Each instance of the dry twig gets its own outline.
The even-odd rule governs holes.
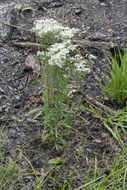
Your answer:
[[[22,30],[28,31],[29,32],[34,33],[34,31],[32,30],[26,29],[22,27],[15,25],[10,24],[5,22],[5,21],[0,20],[0,23],[4,25],[8,26]]]
[[[82,92],[80,92],[81,94],[86,100],[87,101],[96,106],[97,109],[99,109],[99,111],[104,112],[106,110],[108,112],[112,112],[110,113],[116,114],[116,111],[115,111],[108,107],[99,102],[91,97]]]
[[[36,49],[41,48],[41,45],[37,43],[29,42],[12,42],[13,45],[22,47],[26,47]]]
[[[106,175],[102,175],[102,176],[86,184],[79,187],[73,190],[78,190],[82,189],[82,188],[87,186],[95,182],[96,182],[104,177]]]

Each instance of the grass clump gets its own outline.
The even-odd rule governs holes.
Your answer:
[[[57,177],[58,173],[55,177],[55,175],[52,176],[53,170],[59,172],[61,167],[65,163],[61,163],[61,159],[59,158],[50,160],[49,163],[53,165],[50,171],[48,171],[48,175],[46,176],[45,180],[42,184],[41,188],[43,187],[44,189],[48,187],[48,182],[52,183],[52,187],[48,188],[54,190],[60,189],[58,190],[67,190],[65,189],[74,190],[94,190],[92,189],[100,190],[104,189],[105,190],[118,190],[116,189],[126,190],[127,186],[127,161],[126,157],[127,149],[125,149],[121,155],[117,155],[114,160],[112,165],[110,167],[106,168],[103,167],[105,161],[109,159],[110,158],[106,158],[106,160],[100,164],[99,165],[96,163],[96,159],[95,158],[95,163],[91,162],[88,169],[84,170],[83,174],[75,172],[76,171],[77,161],[75,164],[73,171],[70,172],[69,179],[65,179],[64,176],[61,176],[62,179],[59,182]],[[82,185],[74,188],[74,187],[78,177],[79,180],[79,176],[82,183]],[[34,186],[36,190],[40,190],[40,188],[36,186]]]
[[[11,190],[18,189],[27,190],[31,189],[30,186],[33,186],[33,182],[36,182],[39,186],[39,179],[37,175],[37,173],[34,168],[31,164],[29,160],[24,156],[20,150],[19,154],[15,153],[17,154],[16,158],[13,158],[11,157],[9,152],[2,152],[0,149],[0,190]],[[31,180],[29,184],[29,186],[26,182],[26,178],[27,179],[29,178],[33,179],[33,181]],[[23,161],[24,165],[22,163]],[[14,151],[13,153],[15,154]],[[30,168],[31,166],[31,170]]]
[[[127,148],[125,150],[121,155],[117,155],[112,165],[108,168],[103,168],[103,163],[102,163],[98,165],[95,158],[95,163],[91,163],[88,169],[84,170],[82,174],[76,172],[75,173],[78,160],[77,161],[72,171],[70,171],[69,179],[65,179],[64,175],[60,173],[61,175],[61,179],[59,182],[58,178],[58,174],[56,174],[56,172],[60,172],[61,171],[61,167],[64,166],[64,161],[63,159],[59,157],[54,159],[54,158],[49,160],[47,164],[44,163],[45,168],[42,168],[42,171],[37,169],[37,172],[31,162],[27,157],[23,155],[22,151],[20,149],[19,155],[13,160],[8,161],[10,162],[5,162],[3,153],[0,152],[0,160],[1,158],[0,167],[0,189],[8,189],[9,190],[16,189],[31,190],[29,189],[38,190],[45,189],[58,190],[56,189],[64,190],[68,189],[73,190],[90,190],[94,189],[99,190],[103,189],[106,190],[118,190],[116,189],[126,190],[127,186],[127,160],[126,156],[127,152]],[[74,188],[75,185],[74,185],[77,178],[79,179],[79,175],[82,182],[82,184],[80,187]],[[22,162],[26,164],[22,166]],[[54,173],[55,171],[55,176],[54,177]],[[20,165],[21,163],[22,167]],[[85,180],[84,178],[85,175]]]
[[[111,167],[106,170],[102,176],[97,176],[93,181],[92,179],[87,183],[76,189],[74,190],[91,190],[93,189],[100,190],[104,189],[102,190],[126,190],[127,186],[127,162],[126,158],[127,150],[125,150],[122,154],[122,155],[117,156],[114,161]],[[101,173],[101,171],[102,169],[98,167],[97,169],[97,173]]]
[[[114,113],[113,113],[109,111],[103,111],[103,113],[102,113],[98,110],[92,106],[90,104],[89,108],[83,107],[81,107],[81,109],[86,110],[90,112],[95,116],[93,117],[99,118],[102,123],[108,130],[117,141],[119,144],[123,149],[123,151],[126,147],[125,143],[123,141],[121,135],[122,137],[121,133],[125,134],[126,136],[127,132],[126,130],[127,128],[127,110],[126,110],[127,108],[122,109],[118,110]]]
[[[111,60],[109,60],[111,67],[108,73],[106,74],[104,82],[104,85],[101,85],[104,93],[109,96],[113,98],[119,105],[122,105],[127,103],[127,47],[126,49],[123,56],[120,51],[119,49],[118,52],[115,52],[114,56],[111,56]]]

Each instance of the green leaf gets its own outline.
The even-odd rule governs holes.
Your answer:
[[[33,190],[40,190],[40,188],[35,185],[33,185]]]
[[[17,9],[20,10],[21,10],[23,5],[19,3],[18,5],[17,3]]]
[[[48,138],[50,135],[49,134],[45,135],[42,139],[43,144]]]
[[[62,161],[60,157],[58,157],[54,159],[50,159],[48,162],[51,164],[56,164],[54,165],[61,163]]]
[[[104,122],[104,126],[111,132],[115,139],[117,139],[118,142],[119,140],[116,134],[107,124],[107,123]]]
[[[42,111],[44,109],[41,107],[37,107],[39,108],[36,108],[28,112],[29,114],[34,113],[38,111]]]
[[[35,119],[42,115],[43,111],[41,111],[37,114],[36,115],[34,118]]]

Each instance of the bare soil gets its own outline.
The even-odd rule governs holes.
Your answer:
[[[37,137],[40,128],[36,126],[36,121],[27,112],[41,104],[41,95],[37,94],[37,89],[28,85],[37,78],[29,66],[36,70],[35,59],[38,49],[35,36],[31,31],[35,20],[46,18],[52,18],[67,26],[81,29],[74,41],[82,45],[81,52],[84,57],[87,54],[91,53],[97,57],[95,62],[91,69],[91,73],[86,76],[82,81],[79,95],[74,93],[73,102],[80,98],[83,105],[87,107],[88,103],[82,94],[84,94],[116,111],[117,105],[111,100],[105,101],[98,83],[103,77],[104,71],[106,68],[106,61],[105,56],[109,55],[109,49],[117,46],[124,50],[127,39],[127,0],[51,0],[47,1],[31,0],[27,1],[23,0],[0,0],[0,28],[1,32],[0,41],[0,124],[2,133],[0,137],[1,148],[6,160],[15,159],[20,150],[29,160],[38,173],[46,172],[44,163],[51,169],[51,165],[47,163],[50,158],[62,157],[63,164],[59,171],[54,170],[51,175],[58,180],[60,184],[55,188],[59,190],[62,181],[71,179],[70,175],[75,167],[73,187],[77,187],[83,184],[86,172],[91,162],[96,158],[98,167],[109,168],[113,162],[115,155],[121,153],[121,149],[108,130],[105,129],[101,122],[87,111],[77,111],[77,114],[82,116],[73,118],[72,125],[73,130],[66,138],[67,146],[62,148],[60,151],[56,151],[54,146],[48,144],[42,145],[40,141]],[[32,183],[33,176],[28,176],[20,183],[20,188],[16,187],[14,189],[24,189],[22,185],[24,182],[29,188]],[[18,168],[22,171],[26,171],[30,168],[27,162],[21,159]],[[49,180],[45,189],[52,189],[52,182]],[[20,9],[14,8],[21,4],[23,5]],[[125,143],[127,143],[127,137],[123,137]],[[9,25],[16,25],[20,27],[12,27]],[[82,121],[81,117],[85,118]],[[105,172],[102,169],[102,174]]]

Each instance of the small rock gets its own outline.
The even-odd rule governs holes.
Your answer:
[[[34,70],[38,72],[39,72],[41,68],[39,62],[35,60],[35,57],[31,54],[27,56],[25,62],[26,67],[24,68],[24,72],[32,72],[32,70]]]
[[[76,0],[66,0],[66,3],[72,4],[76,3]]]
[[[16,7],[12,7],[14,8],[9,9],[6,16],[6,21],[8,24],[17,25],[18,21],[18,9]],[[3,29],[1,33],[1,37],[3,41],[6,41],[12,37],[14,31],[14,27],[4,25]]]
[[[76,141],[70,145],[70,148],[74,148],[78,143],[78,141]]]
[[[0,93],[4,93],[4,91],[0,86]]]
[[[58,0],[52,0],[54,1],[46,2],[48,1],[43,1],[39,3],[39,8],[44,8],[42,7],[47,8],[53,8],[62,7],[63,6],[63,2]]]
[[[20,96],[19,95],[15,95],[15,97],[18,101],[20,98]]]
[[[80,15],[82,14],[82,9],[80,8],[76,9],[75,10],[75,15],[79,16]]]
[[[63,6],[63,2],[56,0],[58,1],[56,1],[51,4],[51,8],[55,8],[62,7]]]
[[[23,73],[27,73],[32,74],[33,73],[33,69],[32,66],[26,66],[23,71]]]
[[[84,39],[85,39],[87,35],[87,31],[85,30],[84,29],[81,33],[81,38]]]
[[[94,139],[93,142],[97,143],[101,143],[102,141],[99,139]]]
[[[50,2],[44,1],[39,3],[39,8],[44,8],[42,7],[49,8]]]
[[[108,137],[110,136],[106,133],[102,132],[101,137],[104,138]]]

